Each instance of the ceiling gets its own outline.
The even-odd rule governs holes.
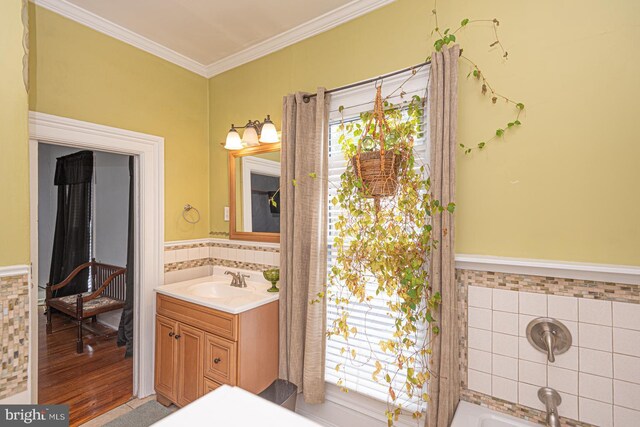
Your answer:
[[[208,77],[257,58],[311,36],[322,32],[393,1],[389,0],[276,0],[267,1],[251,0],[38,0],[31,0],[35,3],[112,36],[134,45]]]

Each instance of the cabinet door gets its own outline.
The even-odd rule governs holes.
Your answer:
[[[236,357],[236,343],[210,334],[206,334],[205,349],[205,361],[204,366],[205,370],[204,375],[221,384],[236,385]]]
[[[204,349],[204,332],[200,330],[179,322],[178,323],[178,331],[176,338],[178,345],[178,359],[177,366],[178,388],[177,405],[183,406],[195,400],[203,395],[203,371],[204,361],[203,357]]]
[[[176,370],[177,354],[177,346],[175,336],[177,332],[177,322],[158,315],[156,317],[156,337],[155,372],[155,386],[156,392],[173,401],[177,399],[177,374]]]

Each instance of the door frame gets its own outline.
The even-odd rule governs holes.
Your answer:
[[[30,310],[30,342],[29,383],[31,403],[37,403],[38,381],[38,188],[38,143],[45,143],[90,150],[96,150],[134,156],[137,181],[134,198],[136,245],[134,260],[137,272],[133,282],[138,284],[135,290],[133,389],[135,395],[141,398],[153,394],[154,377],[155,301],[154,288],[164,284],[164,138],[132,131],[97,124],[38,112],[29,112],[30,213],[30,259],[31,263]]]

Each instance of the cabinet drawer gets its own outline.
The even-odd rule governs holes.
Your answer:
[[[216,389],[222,385],[205,377],[204,380],[204,394],[206,394]]]
[[[236,385],[236,360],[237,343],[210,334],[206,334],[205,341],[204,375],[221,384]]]
[[[158,293],[157,298],[157,313],[170,318],[193,326],[205,331],[215,334],[233,341],[237,341],[237,316],[222,312],[206,307],[184,301],[164,295]]]

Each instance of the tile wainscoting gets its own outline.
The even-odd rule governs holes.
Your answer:
[[[459,269],[456,273],[460,296],[460,316],[462,399],[543,424],[545,419],[544,407],[537,398],[537,389],[542,386],[554,387],[562,396],[563,401],[559,408],[562,424],[569,426],[609,426],[622,427],[635,426],[640,418],[640,286],[636,285]],[[535,317],[554,317],[564,323],[572,333],[573,343],[569,351],[556,357],[556,363],[547,363],[546,355],[534,349],[526,339],[526,325]]]
[[[165,284],[168,284],[210,275],[213,266],[218,265],[235,268],[260,271],[279,266],[279,245],[254,242],[233,241],[222,239],[204,239],[200,240],[175,242],[165,242],[165,249],[164,265],[165,273]]]
[[[4,267],[0,268],[0,394],[0,400],[28,390],[29,342],[29,275],[27,266],[21,267]]]

